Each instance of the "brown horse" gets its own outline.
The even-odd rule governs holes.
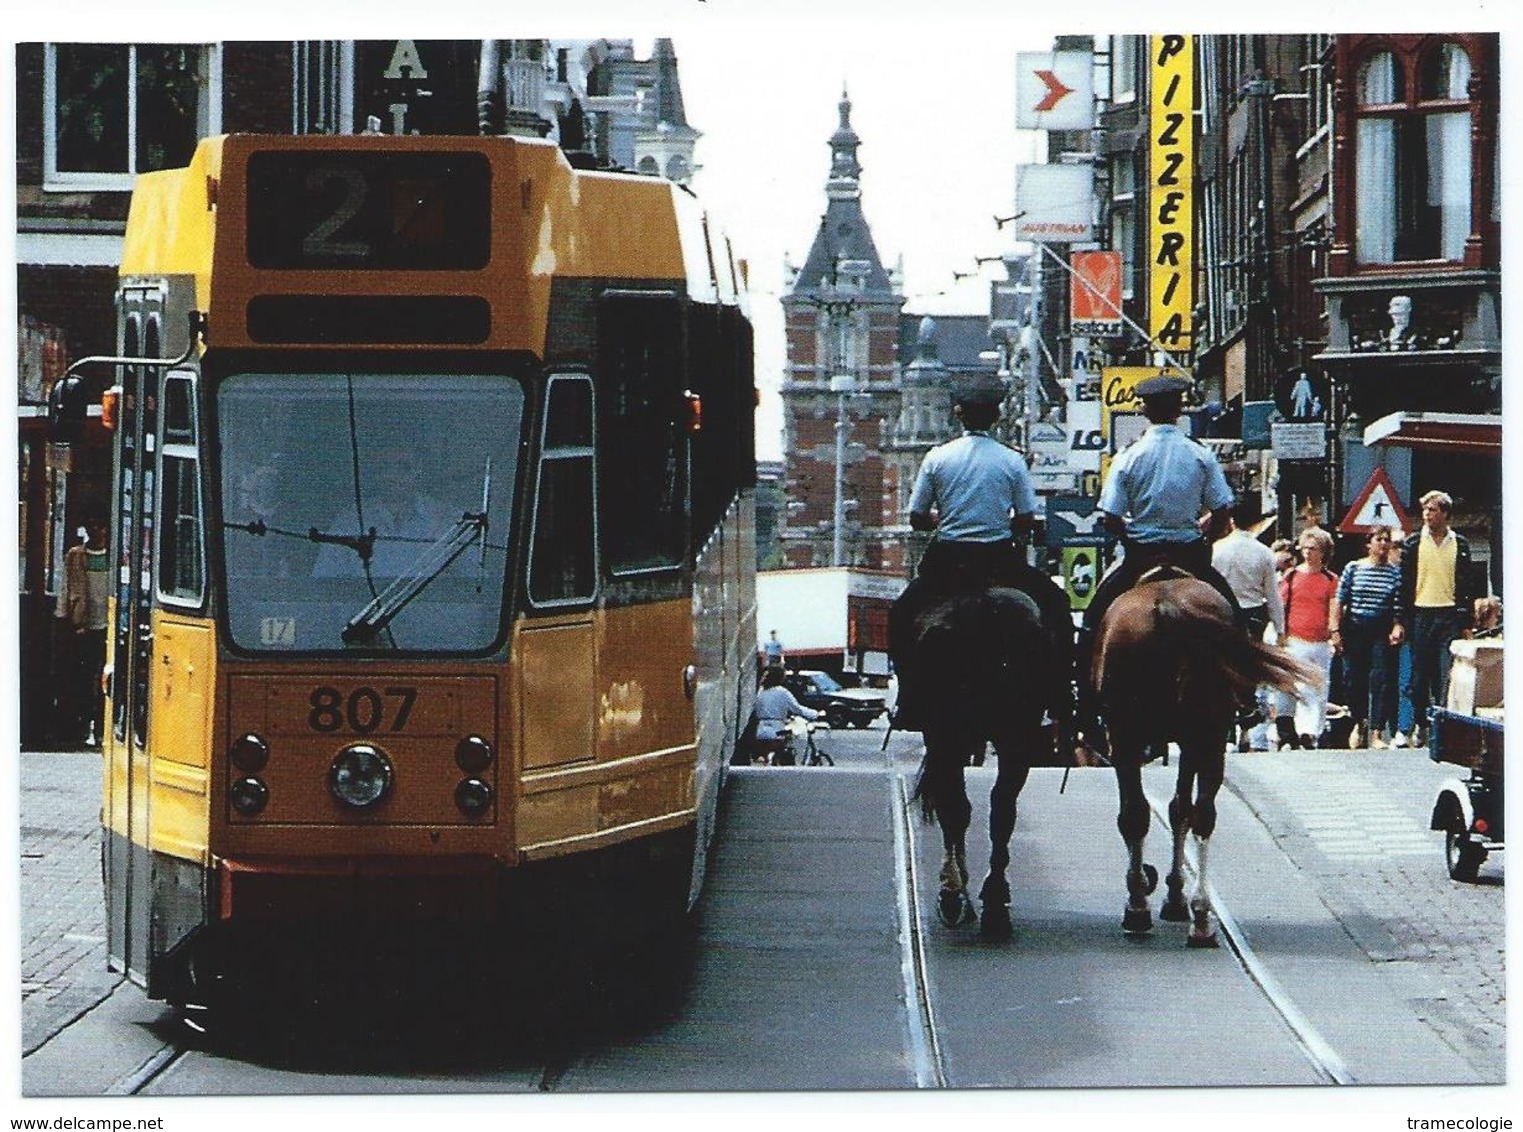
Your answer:
[[[1166,900],[1159,914],[1167,921],[1193,923],[1187,943],[1195,948],[1217,946],[1207,883],[1207,848],[1216,823],[1215,798],[1223,782],[1227,739],[1233,724],[1238,692],[1264,683],[1287,692],[1318,677],[1282,652],[1251,639],[1236,626],[1229,603],[1209,584],[1168,566],[1145,574],[1136,587],[1118,597],[1107,611],[1098,633],[1092,674],[1107,724],[1120,797],[1118,827],[1130,853],[1123,930],[1136,935],[1152,929],[1148,898],[1156,886],[1157,870],[1143,861],[1143,845],[1151,820],[1142,784],[1142,765],[1173,741],[1180,746],[1178,777],[1169,810],[1174,849]],[[1187,906],[1182,893],[1185,834],[1196,835],[1198,882]]]

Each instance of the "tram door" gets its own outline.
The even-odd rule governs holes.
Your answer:
[[[112,966],[147,977],[153,867],[149,849],[148,686],[153,645],[152,610],[158,404],[162,371],[158,366],[121,366],[113,525],[115,622],[112,627],[112,671],[110,682],[109,762],[105,779],[106,871],[108,951]],[[166,289],[164,285],[124,286],[120,293],[120,354],[124,357],[163,357]]]

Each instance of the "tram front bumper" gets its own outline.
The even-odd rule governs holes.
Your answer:
[[[478,922],[495,918],[498,912],[502,864],[494,859],[474,857],[447,861],[385,858],[358,858],[328,861],[224,860],[218,865],[217,918],[222,921],[280,921],[348,923],[367,919]]]

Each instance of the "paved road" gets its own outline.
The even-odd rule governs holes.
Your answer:
[[[1504,1076],[1505,994],[1502,944],[1505,920],[1502,856],[1486,863],[1480,885],[1454,885],[1444,874],[1440,836],[1426,830],[1427,811],[1444,770],[1413,751],[1288,753],[1233,756],[1228,781],[1256,817],[1262,831],[1311,883],[1310,891],[1369,959],[1371,977],[1396,988],[1462,1063],[1470,1080],[1497,1081]],[[34,1050],[83,1012],[106,999],[118,980],[105,972],[96,835],[99,756],[92,753],[22,755],[22,911],[23,1053]],[[884,734],[878,730],[824,735],[842,769],[912,765],[917,749],[912,737],[894,735],[887,754],[878,751]],[[1315,989],[1317,974],[1311,963],[1287,975]],[[832,775],[830,769],[747,772],[757,775]],[[129,987],[101,1009],[131,1005],[139,993]],[[1167,772],[1155,766],[1151,788],[1167,790]],[[841,1084],[839,1064],[814,1085]],[[1273,924],[1256,929],[1271,943]],[[1092,785],[1108,775],[1090,770]]]

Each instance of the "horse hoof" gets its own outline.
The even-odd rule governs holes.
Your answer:
[[[1007,905],[986,903],[980,921],[980,929],[982,937],[988,940],[1006,940],[1010,938],[1013,930]]]
[[[1198,936],[1192,933],[1187,938],[1187,944],[1188,948],[1207,949],[1215,949],[1220,947],[1216,933],[1212,932],[1206,935]]]
[[[959,928],[972,923],[977,917],[971,902],[964,892],[942,892],[938,899],[938,913],[943,923],[950,928]]]
[[[1132,935],[1143,934],[1151,931],[1153,924],[1150,910],[1146,907],[1138,909],[1130,908],[1126,909],[1123,919],[1123,931]]]
[[[1191,918],[1191,913],[1187,903],[1182,899],[1165,901],[1160,910],[1160,918],[1167,922],[1180,923],[1188,922]]]

